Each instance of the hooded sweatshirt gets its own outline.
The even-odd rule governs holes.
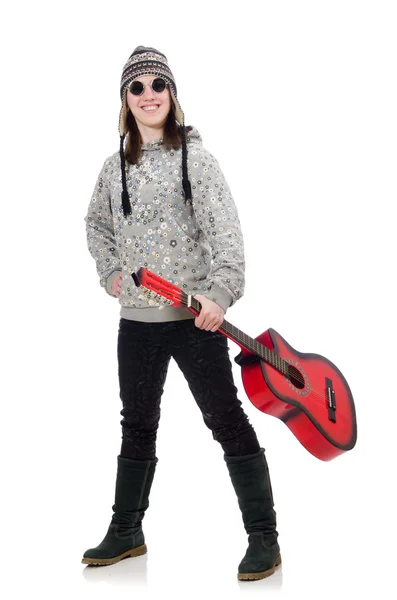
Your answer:
[[[136,166],[126,162],[127,189],[129,194],[132,214],[124,217],[121,199],[122,189],[120,154],[116,152],[106,159],[98,176],[85,219],[88,249],[95,261],[101,285],[110,296],[113,280],[122,272],[122,288],[119,300],[121,318],[147,322],[170,321],[196,317],[187,308],[159,303],[152,305],[140,297],[142,291],[133,281],[131,274],[144,267],[177,286],[187,294],[201,294],[219,304],[226,311],[244,294],[245,276],[245,264],[243,238],[237,210],[228,185],[217,161],[203,146],[201,136],[195,127],[191,127],[186,136],[188,155],[188,172],[192,190],[192,199],[185,203],[182,188],[182,148],[166,150],[161,138],[142,145],[142,153]]]

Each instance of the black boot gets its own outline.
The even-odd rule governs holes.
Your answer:
[[[115,496],[115,504],[111,507],[114,512],[106,536],[97,547],[87,550],[83,556],[82,563],[94,565],[110,565],[128,557],[138,556],[146,553],[147,549],[141,524],[145,511],[149,505],[149,495],[158,459],[150,460],[134,460],[118,456],[118,463]]]
[[[273,508],[274,505],[268,467],[263,447],[258,453],[244,456],[224,456],[232,483],[235,490],[242,515],[245,529],[248,534],[249,545],[246,553],[238,568],[238,579],[243,580],[261,579],[273,574],[276,568],[281,562],[280,548],[277,540],[278,534],[276,530],[276,514]]]

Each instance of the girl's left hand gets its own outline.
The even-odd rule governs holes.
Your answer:
[[[215,302],[202,295],[198,294],[193,297],[200,302],[201,306],[202,306],[200,314],[195,319],[195,326],[201,329],[214,332],[220,327],[224,319],[225,310]]]

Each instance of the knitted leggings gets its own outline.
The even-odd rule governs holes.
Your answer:
[[[213,439],[220,443],[226,455],[239,456],[256,453],[260,450],[256,434],[237,397],[237,389],[234,385],[227,338],[220,333],[199,329],[194,324],[194,318],[169,322],[146,323],[120,318],[118,338],[118,361],[120,396],[123,407],[121,411],[122,439],[120,456],[136,459],[151,459],[155,457],[157,432],[160,416],[160,402],[171,356],[175,360],[187,381],[194,398],[201,411],[205,425],[212,431]]]

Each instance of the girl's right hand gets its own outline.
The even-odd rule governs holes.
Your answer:
[[[111,290],[113,295],[114,295],[118,298],[119,298],[121,293],[122,279],[122,275],[120,272],[120,275],[116,276],[112,283]]]

